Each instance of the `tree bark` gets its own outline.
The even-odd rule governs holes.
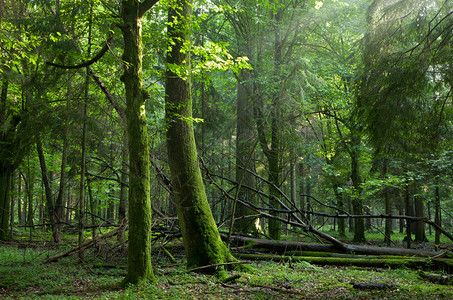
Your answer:
[[[27,178],[24,178],[24,182],[26,183],[27,199],[28,208],[27,211],[27,215],[26,222],[27,220],[27,225],[33,228],[33,215],[34,217],[33,210],[33,191],[32,193],[33,187],[33,181],[30,168],[30,160],[28,157],[27,164]]]
[[[260,239],[237,236],[233,236],[232,241],[235,245],[244,246],[247,248],[260,249],[264,249],[279,253],[284,253],[288,251],[303,251],[318,252],[341,253],[346,253],[358,255],[379,255],[404,256],[427,257],[433,257],[444,254],[445,252],[425,250],[419,250],[400,248],[382,247],[366,246],[346,244],[342,244],[342,247],[332,244],[318,244],[290,241],[277,241]]]
[[[118,213],[119,224],[125,224],[127,221],[126,211],[128,200],[128,187],[127,189],[128,181],[128,148],[127,133],[125,132],[123,149],[122,150],[122,155],[120,185],[121,183],[120,190],[120,197]],[[125,235],[124,230],[123,232],[119,232],[118,237],[119,242],[123,244],[125,241]]]
[[[434,204],[435,208],[435,223],[439,226],[441,226],[441,213],[440,208],[441,210],[440,199],[440,188],[439,184],[440,184],[439,176],[440,175],[436,174],[435,181],[435,190],[434,192],[435,200]],[[435,244],[439,246],[440,240],[440,234],[437,230],[435,233]]]
[[[352,202],[353,214],[357,215],[362,214],[363,210],[362,191],[360,184],[361,184],[361,179],[359,171],[359,156],[360,138],[355,131],[356,129],[352,127],[351,132],[352,137],[351,138],[352,143],[350,152],[351,160],[351,179],[354,190],[352,197]],[[365,242],[365,232],[364,219],[358,218],[354,220],[354,242]]]
[[[145,103],[149,95],[143,84],[142,63],[142,32],[141,17],[145,12],[141,11],[139,2],[132,0],[123,0],[121,13],[122,21],[121,27],[124,40],[124,50],[122,58],[124,62],[124,74],[121,78],[125,85],[127,106],[126,111],[129,154],[129,223],[128,268],[128,273],[121,284],[125,285],[129,283],[136,284],[144,281],[153,280],[154,276],[151,263],[152,213],[150,198],[150,169]],[[151,2],[144,0],[147,4]]]
[[[0,134],[0,205],[0,241],[5,241],[9,239],[10,205],[10,192],[12,176],[14,169],[10,163],[7,163],[7,158],[10,152],[5,146],[5,142],[7,142],[7,131],[6,133],[2,131]],[[0,98],[0,126],[4,126],[7,120],[6,105],[9,82],[7,79],[3,79],[2,84]]]
[[[245,200],[251,203],[255,203],[255,194],[251,191],[243,187],[243,185],[255,187],[255,177],[248,170],[255,172],[255,165],[253,157],[255,150],[256,142],[253,115],[253,110],[250,93],[251,85],[249,82],[249,75],[247,70],[243,70],[238,80],[237,91],[237,128],[236,151],[236,182],[239,184],[237,193],[237,197]],[[240,232],[246,234],[250,232],[256,231],[255,218],[246,218],[246,216],[254,215],[253,211],[242,205],[235,205],[236,209],[235,217],[240,218],[235,223],[235,232]]]
[[[227,262],[236,261],[222,241],[209,206],[198,162],[193,127],[190,75],[183,79],[176,71],[176,67],[181,74],[188,74],[190,69],[190,52],[181,50],[190,39],[190,20],[192,9],[191,2],[183,0],[179,0],[170,4],[168,15],[168,25],[167,30],[169,41],[169,48],[167,56],[166,91],[165,101],[166,105],[167,140],[168,156],[179,221],[184,241],[188,269],[211,265],[221,264]],[[213,266],[202,271],[224,275],[222,266],[217,269]]]
[[[421,243],[428,241],[427,240],[425,232],[425,225],[423,221],[416,221],[415,224],[415,240],[413,241]],[[426,217],[426,216],[424,212],[424,206],[422,198],[418,196],[414,196],[415,217]]]
[[[49,175],[47,168],[44,154],[41,142],[39,138],[36,144],[36,148],[38,153],[41,169],[42,178],[45,192],[46,200],[46,205],[48,213],[49,221],[51,225],[52,232],[53,238],[55,243],[60,243],[60,235],[56,227],[55,207],[54,204],[52,192],[50,184]]]
[[[385,221],[384,242],[387,246],[391,246],[392,225],[393,220],[391,219],[386,219]],[[385,186],[384,191],[384,198],[385,214],[387,215],[391,215],[390,191],[390,189],[388,186]],[[388,173],[389,158],[384,158],[383,167],[383,177],[386,178]]]
[[[61,223],[64,219],[64,198],[66,189],[67,179],[66,169],[69,146],[68,136],[69,126],[69,119],[65,119],[65,127],[62,134],[63,142],[63,148],[62,150],[61,161],[60,180],[58,194],[55,203],[55,210],[57,225],[57,230],[60,234],[61,230]],[[70,107],[70,88],[68,88],[68,94],[67,99],[66,106],[69,111]]]
[[[11,179],[13,173],[12,168],[0,165],[0,241],[5,241],[10,239],[9,231],[9,227],[10,215],[9,217],[10,209],[10,201],[11,203],[10,194]]]
[[[437,260],[433,262],[432,260],[424,258],[369,258],[365,257],[353,258],[324,257],[294,256],[271,255],[267,254],[242,254],[242,253],[237,256],[242,259],[246,259],[280,261],[287,261],[291,260],[291,262],[305,261],[311,264],[324,265],[349,266],[376,268],[387,268],[391,267],[396,268],[403,268],[435,270],[446,270],[451,273],[452,267],[450,260]]]

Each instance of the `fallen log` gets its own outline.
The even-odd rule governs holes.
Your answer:
[[[245,237],[241,236],[231,236],[231,244],[237,246],[241,246],[245,248],[266,249],[272,251],[278,252],[295,250],[308,251],[335,252],[339,252],[339,249],[332,245],[326,244],[322,244],[306,243],[291,241],[278,241],[261,239]],[[222,239],[226,240],[227,239],[226,235],[222,234],[221,233]]]
[[[421,271],[420,270],[419,275],[421,278],[437,284],[446,285],[453,285],[453,275],[445,275],[428,273]]]
[[[353,282],[353,288],[356,289],[363,289],[367,290],[372,289],[384,290],[389,289],[398,289],[399,287],[400,286],[386,283],[377,283],[359,282]]]
[[[396,258],[369,258],[365,257],[355,258],[331,257],[292,256],[265,254],[254,254],[238,253],[234,256],[241,259],[254,260],[288,261],[295,262],[307,262],[311,264],[318,265],[352,266],[372,268],[399,268],[403,267],[413,269],[436,270],[443,270],[449,273],[453,271],[453,259],[438,259],[434,260],[427,258],[416,257]]]
[[[433,257],[441,255],[445,255],[448,257],[453,257],[452,252],[445,253],[440,251],[422,250],[400,248],[367,246],[344,244],[340,247],[333,245],[308,243],[292,241],[278,241],[259,239],[240,236],[232,236],[231,241],[234,245],[257,249],[265,249],[276,252],[281,253],[293,250],[308,251],[333,252],[354,254],[367,255],[378,255],[401,256],[429,257]]]

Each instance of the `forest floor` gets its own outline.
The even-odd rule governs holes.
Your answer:
[[[43,261],[74,246],[68,243],[57,248],[45,243],[32,243],[24,241],[0,244],[0,299],[453,299],[453,287],[449,285],[441,285],[429,282],[419,277],[417,270],[405,269],[318,266],[303,262],[280,262],[264,261],[245,262],[254,268],[254,272],[241,274],[240,278],[233,282],[222,283],[212,276],[194,273],[187,273],[181,246],[168,248],[176,259],[176,263],[171,263],[166,255],[157,248],[153,254],[153,265],[156,278],[154,282],[120,289],[119,284],[126,274],[126,250],[115,242],[100,244],[86,251],[83,264],[75,255],[61,259],[53,263],[43,263]],[[353,287],[353,283],[374,283],[387,284],[385,289],[358,289]]]

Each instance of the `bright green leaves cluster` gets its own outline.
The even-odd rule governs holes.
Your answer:
[[[209,42],[207,45],[203,46],[194,45],[187,42],[182,50],[184,52],[189,52],[194,56],[191,65],[187,62],[183,65],[167,64],[168,67],[173,73],[186,80],[190,77],[200,80],[207,76],[211,73],[225,71],[230,69],[236,72],[242,69],[248,69],[251,67],[247,57],[237,57],[235,58],[228,52],[226,43],[219,43]]]
[[[193,74],[198,75],[204,72],[225,71],[231,68],[235,73],[242,69],[246,69],[250,68],[247,57],[240,57],[234,58],[228,51],[225,43],[213,43],[211,42],[204,46],[193,46],[192,53],[197,56],[201,57],[200,61],[193,65]]]

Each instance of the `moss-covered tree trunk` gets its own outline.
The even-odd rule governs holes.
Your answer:
[[[151,233],[152,225],[151,221],[150,184],[148,137],[146,122],[145,102],[148,97],[148,93],[143,85],[142,62],[142,45],[141,20],[139,12],[139,2],[132,0],[122,0],[122,29],[124,41],[124,52],[122,58],[124,62],[124,74],[121,78],[125,85],[127,106],[126,110],[130,168],[129,179],[129,233],[128,256],[128,273],[122,284],[134,284],[154,278],[151,262]]]
[[[168,18],[168,25],[169,49],[167,55],[166,98],[167,145],[170,168],[179,222],[183,236],[188,268],[224,263],[235,260],[221,239],[208,202],[198,162],[193,128],[192,115],[191,87],[190,76],[183,78],[179,74],[190,69],[190,56],[189,51],[183,51],[184,44],[188,43],[190,38],[190,18],[192,10],[191,2],[183,0],[178,0],[170,3]],[[212,273],[220,271],[222,267],[217,268],[213,267],[205,270]]]

